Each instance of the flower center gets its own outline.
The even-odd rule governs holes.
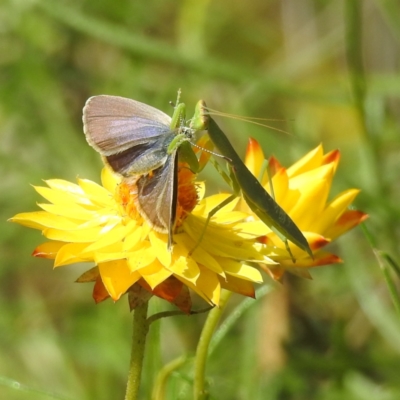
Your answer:
[[[116,193],[116,199],[117,203],[121,205],[130,219],[134,219],[141,225],[144,220],[140,214],[135,204],[137,196],[137,192],[136,179],[134,180],[123,179],[117,188]]]
[[[194,209],[198,202],[198,195],[195,183],[196,174],[191,171],[185,163],[179,163],[178,168],[178,184],[177,207],[177,212],[176,227],[181,226],[187,215]]]
[[[198,201],[198,196],[195,183],[196,174],[191,171],[185,163],[179,163],[178,168],[177,206],[175,227],[180,227],[188,214],[194,209]],[[129,218],[134,220],[141,224],[143,223],[144,219],[140,214],[136,205],[138,190],[136,183],[140,176],[135,179],[123,179],[116,190],[116,202],[121,205]]]

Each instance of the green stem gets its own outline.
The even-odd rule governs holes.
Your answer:
[[[153,387],[152,396],[152,400],[164,400],[165,396],[168,379],[174,371],[175,371],[180,367],[187,361],[186,357],[182,356],[172,361],[163,367],[160,371],[158,375],[155,383]]]
[[[144,356],[145,346],[147,334],[149,329],[149,325],[147,319],[148,302],[144,302],[143,304],[138,306],[134,311],[133,320],[133,328],[132,341],[130,365],[125,400],[134,400],[138,399],[139,390]]]
[[[215,350],[222,342],[228,333],[239,320],[243,315],[243,314],[256,304],[266,295],[276,288],[276,287],[272,285],[268,285],[264,284],[257,289],[255,297],[256,298],[248,297],[243,300],[237,305],[235,307],[219,326],[218,329],[213,336],[209,346],[209,355],[212,355]]]
[[[205,390],[205,369],[209,348],[210,341],[224,309],[233,292],[222,290],[219,306],[212,309],[209,313],[201,334],[196,352],[194,370],[194,400],[202,400],[206,398],[207,394]]]

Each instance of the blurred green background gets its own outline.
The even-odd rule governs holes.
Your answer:
[[[285,134],[230,119],[217,119],[242,156],[249,135],[258,138],[268,155],[275,154],[286,166],[322,142],[326,151],[340,148],[342,157],[331,196],[350,186],[362,189],[355,206],[371,215],[367,223],[379,249],[389,252],[396,261],[399,257],[400,183],[400,3],[396,0],[229,0],[148,0],[1,0],[0,5],[0,233],[1,237],[0,300],[0,399],[123,399],[130,352],[131,320],[126,299],[114,304],[110,301],[95,306],[91,298],[91,286],[72,283],[88,266],[70,266],[52,271],[52,261],[31,258],[32,249],[44,240],[39,233],[5,221],[17,212],[34,211],[40,198],[28,184],[40,185],[43,179],[58,177],[74,181],[78,176],[99,181],[100,157],[87,145],[82,131],[81,112],[86,99],[95,94],[111,94],[134,98],[170,113],[169,100],[175,100],[178,87],[190,111],[200,97],[211,107],[228,113],[283,120],[270,123],[290,134]],[[313,270],[313,282],[291,277],[248,310],[210,357],[207,371],[211,400],[283,399],[363,399],[388,400],[400,398],[400,323],[376,258],[359,228],[340,239],[333,249],[345,263]],[[143,399],[150,398],[152,382],[160,366],[181,355],[194,353],[204,316],[165,319],[152,332],[143,384]],[[191,399],[191,363],[186,364],[171,376],[166,399]],[[153,311],[167,306],[154,300]],[[204,178],[217,185],[216,177],[209,175]],[[161,348],[157,348],[157,335],[161,335]]]

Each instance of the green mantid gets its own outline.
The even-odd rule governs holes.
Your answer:
[[[288,239],[311,255],[311,251],[305,238],[297,226],[268,193],[246,167],[223,132],[208,114],[204,101],[200,100],[197,104],[193,118],[186,120],[186,105],[180,102],[180,90],[178,96],[172,117],[153,107],[137,101],[117,96],[100,95],[89,98],[83,110],[84,133],[89,144],[102,155],[104,162],[125,179],[135,179],[137,187],[137,196],[136,205],[143,218],[157,231],[168,234],[168,249],[172,250],[177,204],[178,158],[188,164],[193,172],[199,172],[199,163],[192,148],[194,135],[200,131],[207,131],[211,140],[228,163],[230,170],[230,180],[234,193],[219,206],[211,211],[206,224],[216,212],[241,193],[253,212],[282,238],[289,252]],[[199,237],[197,245],[201,242],[203,232]],[[223,175],[222,169],[217,170]]]
[[[301,231],[288,215],[278,204],[274,199],[264,188],[243,162],[233,147],[225,134],[209,114],[205,102],[201,100],[196,104],[195,116],[191,121],[190,126],[194,131],[201,130],[207,130],[211,140],[228,162],[229,170],[229,177],[234,194],[228,198],[220,205],[211,211],[209,218],[229,202],[242,193],[244,199],[252,211],[267,225],[285,242],[287,250],[291,253],[288,241],[289,240],[312,256],[312,252],[306,239]]]

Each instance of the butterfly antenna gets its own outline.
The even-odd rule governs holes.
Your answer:
[[[237,115],[226,113],[221,112],[207,107],[206,109],[209,115],[213,115],[230,118],[260,126],[265,127],[278,132],[286,134],[290,134],[290,133],[286,131],[272,126],[258,121],[260,121],[282,122],[286,120],[278,119],[269,119],[253,117],[245,117]]]

